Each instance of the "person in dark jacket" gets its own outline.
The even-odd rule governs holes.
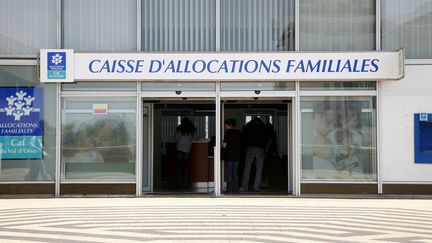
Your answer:
[[[251,167],[254,160],[256,165],[256,170],[254,184],[254,191],[259,193],[261,184],[262,176],[262,172],[264,161],[264,151],[268,141],[268,136],[265,124],[263,122],[259,117],[254,117],[251,121],[246,124],[243,130],[243,140],[247,147],[244,170],[243,169],[242,185],[240,189],[243,193],[244,192],[248,191],[248,187]]]
[[[227,168],[228,178],[226,192],[224,193],[237,193],[239,189],[239,178],[238,174],[239,162],[241,158],[241,133],[239,129],[235,129],[236,125],[236,120],[232,119],[227,119],[224,124],[225,130],[224,138],[222,148],[223,146],[223,153],[222,153],[226,168]]]

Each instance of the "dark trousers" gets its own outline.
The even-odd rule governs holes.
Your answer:
[[[228,160],[224,162],[227,168],[228,178],[226,192],[229,193],[237,193],[239,189],[239,177],[238,175],[239,161],[234,161]]]
[[[177,159],[176,164],[176,174],[177,186],[182,187],[188,187],[189,185],[189,157],[190,159],[189,153],[182,152],[177,150],[176,159]]]

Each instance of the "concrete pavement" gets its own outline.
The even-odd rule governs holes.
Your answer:
[[[335,199],[274,197],[276,198],[232,197],[213,198],[201,197],[145,197],[143,198],[77,198],[23,199],[0,199],[0,242],[140,242],[144,241],[163,242],[432,242],[432,200],[428,199]]]

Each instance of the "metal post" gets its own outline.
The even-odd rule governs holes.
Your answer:
[[[57,0],[56,4],[57,10],[56,8],[57,13],[56,20],[57,25],[56,26],[56,48],[58,48],[58,49],[62,48],[62,0]]]
[[[376,100],[377,98],[376,105],[376,149],[377,153],[376,151],[377,160],[376,158],[377,178],[377,186],[378,186],[377,190],[378,194],[382,194],[383,192],[382,171],[382,145],[381,147],[382,141],[382,126],[381,111],[382,111],[381,107],[382,103],[381,93],[381,82],[377,80],[376,84],[377,92]]]
[[[294,39],[295,47],[295,51],[299,51],[300,50],[300,46],[299,41],[300,40],[299,35],[299,21],[300,17],[299,13],[300,11],[299,4],[300,0],[295,0],[295,14],[294,12],[295,19],[294,24],[295,26],[294,31],[294,35],[295,41]]]
[[[220,0],[216,0],[215,6],[216,22],[216,31],[215,36],[216,40],[215,41],[216,47],[216,51],[219,52],[220,52],[221,32],[221,18],[220,13],[221,15],[220,6]]]
[[[298,81],[296,81],[296,95],[294,99],[293,120],[293,135],[294,139],[293,148],[293,168],[294,172],[293,181],[294,184],[293,189],[293,195],[297,196],[301,196],[301,137],[300,139],[301,133],[301,128],[300,123],[301,119],[300,100],[300,91],[299,93],[300,86]]]
[[[376,14],[375,12],[376,18],[376,50],[381,50],[381,0],[377,0],[376,3]]]
[[[216,139],[215,143],[214,160],[214,192],[215,196],[220,196],[221,194],[221,163],[220,156],[221,134],[221,108],[220,87],[220,83],[218,80],[216,83],[216,120],[215,124],[216,128]]]
[[[55,197],[60,197],[60,193],[61,171],[61,112],[61,83],[57,83],[56,86],[56,137],[55,168]]]
[[[137,17],[137,28],[136,32],[137,34],[136,38],[137,44],[137,51],[140,52],[141,50],[141,25],[142,19],[141,4],[141,0],[137,0],[136,3],[137,11],[136,9]]]
[[[137,133],[136,142],[136,162],[135,160],[136,166],[136,196],[138,197],[142,196],[142,182],[143,174],[142,176],[143,148],[143,115],[142,102],[140,94],[141,90],[141,83],[137,81],[136,102],[136,126],[137,130],[136,135]]]

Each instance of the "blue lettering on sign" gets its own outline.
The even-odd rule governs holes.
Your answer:
[[[379,59],[348,59],[344,60],[340,59],[319,59],[317,60],[287,60],[287,64],[286,71],[288,73],[333,73],[360,73],[375,72],[379,71]]]
[[[320,66],[321,62],[320,60],[315,63],[312,63],[309,59],[306,66],[306,72],[320,72]]]
[[[92,61],[91,61],[89,65],[89,68],[90,72],[94,73],[98,73],[98,71],[94,69],[93,70],[93,65],[94,67],[95,63],[98,63],[98,65],[101,61],[97,59]]]
[[[90,62],[88,67],[90,72],[95,73],[142,73],[143,71],[144,64],[144,60],[105,60],[103,61],[99,59],[95,59]]]
[[[47,55],[47,78],[50,79],[66,79],[66,61],[67,63],[66,56],[66,52],[48,52]]]
[[[371,62],[371,66],[374,68],[369,70],[372,72],[377,72],[379,69],[378,64],[379,60],[377,59],[373,59]]]
[[[43,94],[41,88],[0,88],[0,134],[1,154],[2,159],[41,159],[43,146],[42,142],[43,130],[43,110]]]
[[[365,58],[363,59],[304,59],[298,60],[294,59],[282,60],[277,59],[271,60],[257,60],[253,59],[247,60],[221,60],[213,59],[209,60],[167,59],[158,60],[154,59],[148,61],[148,65],[145,66],[145,61],[132,59],[107,60],[95,59],[90,62],[88,68],[91,73],[143,73],[145,72],[154,74],[157,73],[216,73],[246,73],[250,74],[257,73],[278,73],[282,72],[289,73],[369,73],[379,72],[379,59],[373,59]],[[283,67],[284,62],[286,66]]]
[[[156,73],[160,71],[162,67],[162,62],[158,60],[151,60],[150,65],[149,72],[152,73]]]

